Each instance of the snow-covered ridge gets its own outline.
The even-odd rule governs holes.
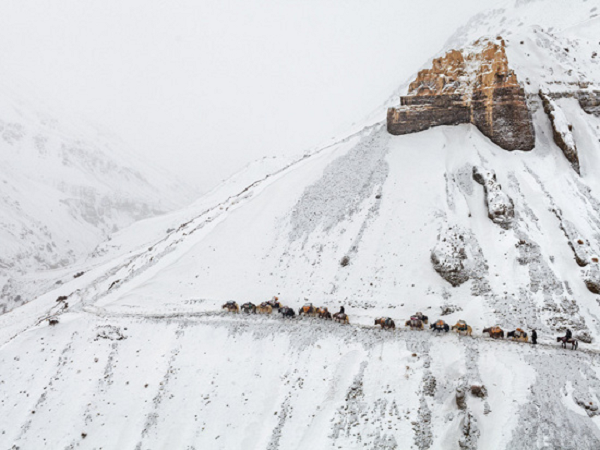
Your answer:
[[[559,0],[537,0],[535,1],[508,1],[500,8],[475,16],[448,39],[445,48],[462,48],[483,37],[493,39],[497,36],[501,36],[505,39],[509,63],[523,83],[526,91],[535,95],[543,88],[552,92],[571,91],[582,89],[597,89],[600,85],[600,60],[598,56],[600,47],[597,37],[597,31],[600,24],[600,5],[597,1],[577,0],[566,2]]]

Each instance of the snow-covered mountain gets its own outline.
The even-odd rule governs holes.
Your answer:
[[[4,86],[0,90],[0,228],[0,284],[4,285],[0,293],[0,312],[7,311],[44,291],[62,276],[51,272],[43,274],[38,272],[64,268],[85,256],[112,233],[138,220],[169,211],[189,203],[195,191],[175,179],[148,166],[115,137],[103,133],[79,119],[65,119],[63,114],[48,110],[15,94],[14,89]]]
[[[484,82],[488,74],[519,83],[535,143],[531,151],[505,151],[466,119],[456,126],[434,126],[422,132],[393,136],[386,130],[385,109],[398,103],[396,97],[356,131],[290,164],[268,160],[255,164],[192,205],[161,217],[147,219],[119,232],[76,267],[81,276],[0,317],[0,418],[0,447],[12,448],[363,449],[600,449],[600,310],[598,256],[600,252],[600,118],[597,113],[600,86],[598,1],[540,0],[513,4],[472,19],[437,57],[454,50],[452,74],[431,59],[416,80],[448,88],[461,115],[480,90],[495,95]],[[288,319],[221,312],[221,305],[228,300],[259,303],[275,295],[296,309],[307,301],[335,310],[344,304],[352,324],[342,325],[313,318]],[[473,337],[406,329],[403,322],[418,311],[453,324],[461,318],[474,328]],[[539,345],[488,339],[481,330],[492,325],[538,331]],[[569,327],[580,341],[579,351],[562,350],[554,339]],[[431,108],[408,101],[402,111],[428,119]],[[373,326],[375,317],[393,317],[397,330],[385,332]],[[493,136],[515,129],[506,121],[504,130],[481,128]],[[49,327],[49,315],[60,322]]]

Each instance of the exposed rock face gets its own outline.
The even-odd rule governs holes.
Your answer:
[[[503,191],[501,186],[496,179],[496,175],[493,171],[474,166],[473,169],[473,179],[484,187],[485,193],[486,203],[488,210],[488,217],[495,223],[505,229],[510,228],[514,219],[514,204],[511,198]]]
[[[479,429],[477,425],[477,420],[471,413],[467,411],[465,415],[461,421],[461,429],[462,435],[459,439],[458,445],[461,449],[470,450],[475,450],[478,448],[477,443],[480,433]]]
[[[441,313],[440,313],[442,316],[451,314],[458,311],[462,311],[461,307],[454,305],[446,304],[441,306]]]
[[[460,386],[456,388],[456,392],[455,397],[456,404],[459,410],[464,410],[467,408],[466,401],[466,391],[464,387],[465,386]]]
[[[600,294],[600,265],[596,262],[589,265],[583,271],[583,275],[585,284],[589,291],[596,294]]]
[[[595,398],[591,397],[582,398],[578,395],[574,395],[573,398],[578,405],[585,410],[589,417],[593,417],[597,415],[600,415],[600,411],[597,404],[594,402]]]
[[[594,339],[593,338],[588,330],[581,330],[575,334],[575,338],[585,343],[590,344],[592,343]]]
[[[578,95],[579,104],[584,111],[590,114],[600,117],[600,91],[581,91]]]
[[[472,50],[450,51],[443,57],[434,60],[432,68],[419,72],[416,80],[410,84],[408,96],[401,97],[401,107],[388,109],[387,128],[389,133],[399,135],[416,132],[440,125],[452,125],[472,123],[496,144],[507,150],[532,150],[535,144],[535,137],[531,114],[528,108],[524,91],[518,82],[515,73],[509,68],[503,39],[498,39],[498,43],[487,40],[477,41]]]
[[[552,125],[553,137],[556,144],[563,152],[565,156],[579,175],[580,168],[577,149],[572,132],[572,126],[567,120],[563,112],[549,96],[540,91],[539,95],[542,100],[544,110],[550,119]]]
[[[487,389],[485,386],[481,385],[472,385],[470,389],[472,395],[479,398],[486,398],[487,396]]]

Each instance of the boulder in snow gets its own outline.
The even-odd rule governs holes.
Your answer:
[[[440,307],[441,309],[441,313],[440,313],[442,316],[449,315],[453,313],[458,311],[462,311],[462,309],[460,306],[448,304],[445,304]]]
[[[585,410],[589,417],[593,417],[600,414],[600,410],[599,410],[597,402],[592,401],[588,399],[584,399],[580,398],[576,395],[574,397],[575,402],[582,408]]]
[[[122,340],[126,338],[121,331],[119,327],[114,326],[110,325],[106,325],[104,326],[99,326],[97,329],[97,338],[102,338],[112,340]]]
[[[596,294],[600,294],[600,265],[597,263],[592,263],[587,266],[583,271],[583,275],[584,281],[588,290]]]
[[[483,398],[487,397],[487,390],[485,386],[481,385],[472,385],[470,388],[471,394],[479,398]]]
[[[510,228],[514,219],[514,204],[512,199],[503,191],[501,186],[497,181],[494,171],[485,169],[477,166],[473,166],[473,179],[484,187],[486,203],[488,210],[488,216],[493,222],[506,229]]]
[[[455,287],[459,286],[469,279],[469,273],[463,262],[467,259],[464,239],[463,235],[450,228],[441,233],[438,237],[438,241],[431,253],[431,259],[434,269],[447,281]]]
[[[457,407],[461,410],[465,410],[467,408],[466,401],[466,390],[464,386],[460,386],[456,388],[456,390],[455,399]]]

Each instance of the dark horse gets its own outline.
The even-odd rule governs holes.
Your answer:
[[[516,340],[524,342],[528,342],[528,336],[526,332],[519,328],[515,330],[507,332],[507,338],[511,338],[514,340]]]
[[[284,318],[292,318],[296,316],[295,312],[292,308],[288,307],[283,307],[279,308],[279,310],[280,314],[281,313]]]
[[[483,333],[489,333],[490,338],[497,339],[504,338],[504,332],[500,327],[494,326],[496,327],[491,327],[483,329]]]
[[[567,339],[565,335],[561,337],[557,337],[557,342],[561,342],[562,344],[562,348],[566,349],[566,347],[567,343],[573,344],[571,349],[574,350],[578,348],[578,342],[577,340],[573,338]]]
[[[328,320],[332,320],[332,316],[327,307],[319,307],[321,308],[317,308],[316,311],[318,317],[321,318]]]
[[[274,298],[264,303],[270,304],[269,305],[274,309],[279,309],[283,307],[278,299],[278,297],[274,297]]]
[[[448,332],[450,328],[448,324],[446,324],[443,320],[439,320],[434,323],[430,325],[430,328],[435,331],[441,332],[442,331]]]
[[[245,313],[249,314],[251,313],[256,314],[256,305],[250,302],[247,302],[241,306],[241,310]]]

